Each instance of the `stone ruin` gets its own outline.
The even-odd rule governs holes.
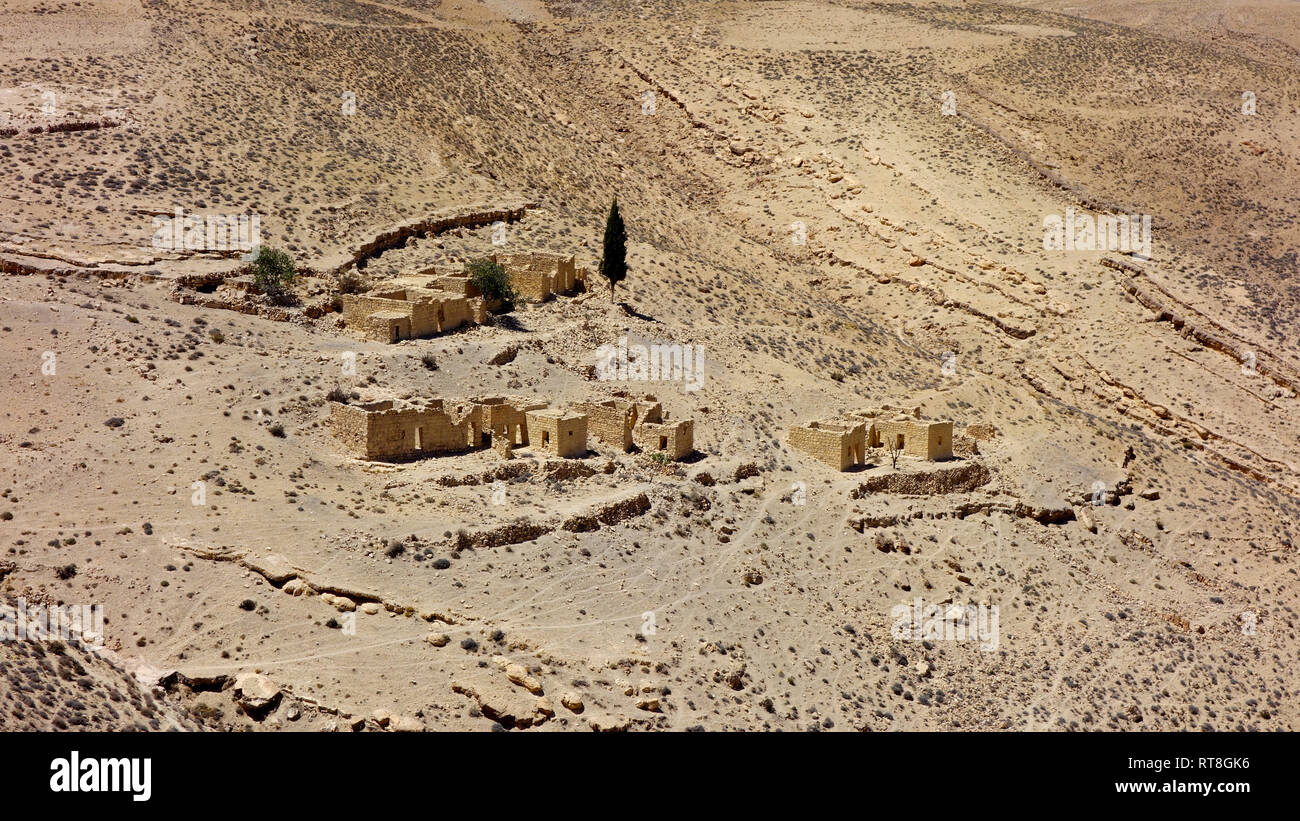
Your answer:
[[[435,335],[452,330],[469,322],[481,324],[487,321],[487,304],[466,276],[447,276],[432,280],[429,287],[411,287],[360,295],[346,295],[341,298],[344,324],[372,341],[392,342]],[[450,288],[463,288],[459,292]]]
[[[541,251],[511,254],[493,254],[491,259],[501,264],[510,277],[512,285],[523,298],[530,302],[542,302],[554,295],[572,293],[579,283],[585,283],[587,278],[586,268],[577,268],[574,256]]]
[[[329,423],[335,435],[350,452],[365,460],[400,461],[440,453],[454,453],[493,447],[508,450],[516,445],[529,445],[528,413],[546,407],[546,403],[529,400],[492,397],[448,403],[440,399],[417,400],[399,405],[394,399],[352,404],[331,401]]]
[[[526,414],[528,435],[533,448],[564,458],[585,457],[587,449],[588,417],[582,414],[564,410],[546,408],[538,410],[530,411]]]
[[[671,460],[681,460],[693,452],[693,420],[668,421],[663,412],[661,405],[653,395],[646,395],[643,400],[636,400],[619,391],[613,399],[598,402],[580,403],[574,407],[589,417],[589,430],[600,440],[626,452],[638,448],[644,452],[664,452]]]
[[[522,446],[564,458],[581,458],[587,456],[589,431],[605,442],[629,452],[635,445],[648,452],[663,452],[676,461],[693,452],[693,421],[665,422],[659,403],[652,396],[640,403],[621,398],[599,403],[581,403],[570,409],[551,408],[547,402],[523,397],[483,397],[451,402],[440,399],[414,400],[399,404],[395,399],[358,403],[330,402],[329,426],[345,448],[359,458],[374,461],[403,461],[430,455],[466,452],[491,448],[508,459],[514,447]]]
[[[899,450],[903,455],[931,461],[949,460],[953,457],[953,422],[920,419],[919,407],[907,408],[887,406],[883,408],[851,412],[841,417],[814,421],[805,426],[791,427],[788,440],[791,446],[842,472],[866,463],[867,449]]]
[[[370,340],[390,343],[445,333],[468,323],[484,324],[494,304],[489,304],[463,271],[439,275],[430,267],[419,275],[428,277],[423,286],[398,288],[361,295],[345,295],[341,297],[343,321],[348,328],[356,330]],[[586,270],[577,268],[574,257],[544,252],[494,254],[489,258],[505,267],[513,285],[523,298],[531,302],[541,302],[553,295],[571,293],[586,277]]]

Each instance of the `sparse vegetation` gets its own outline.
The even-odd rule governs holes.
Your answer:
[[[281,250],[263,246],[257,249],[257,254],[248,267],[253,277],[255,286],[274,303],[279,305],[288,304],[292,301],[292,293],[290,289],[295,278],[295,264],[289,254]]]
[[[464,269],[473,285],[479,289],[487,300],[500,302],[500,311],[505,312],[512,311],[520,298],[503,266],[489,259],[476,259],[465,264]]]

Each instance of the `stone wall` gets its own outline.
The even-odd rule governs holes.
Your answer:
[[[876,420],[873,424],[874,434],[868,444],[872,447],[882,447],[888,449],[892,443],[896,445],[901,442],[901,449],[904,455],[932,461],[952,459],[952,439],[953,423],[949,421],[913,421],[909,419],[888,420]]]
[[[680,460],[693,452],[693,420],[679,420],[679,421],[663,423],[643,421],[634,428],[634,437],[637,445],[645,452],[666,452],[671,460]]]
[[[574,256],[543,252],[522,253],[493,255],[493,259],[505,268],[515,289],[528,301],[539,302],[556,293],[570,293],[576,286],[577,272]]]
[[[636,417],[635,405],[625,401],[609,400],[597,403],[578,403],[574,409],[587,415],[589,433],[601,441],[625,452],[630,451],[633,446],[632,430]]]
[[[566,458],[583,457],[587,452],[587,417],[581,414],[552,410],[537,410],[526,412],[527,431],[531,448]]]

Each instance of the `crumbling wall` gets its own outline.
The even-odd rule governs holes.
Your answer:
[[[934,461],[952,458],[952,421],[918,422],[907,419],[894,419],[890,420],[877,420],[872,424],[877,434],[871,437],[873,444],[877,441],[886,449],[898,445],[901,439],[901,449],[904,455],[927,460]]]
[[[609,400],[599,403],[580,403],[575,406],[575,410],[588,416],[588,432],[599,440],[624,451],[630,451],[634,445],[632,431],[636,416],[635,407],[626,401]]]
[[[846,423],[826,420],[812,422],[807,426],[792,427],[788,437],[789,444],[837,470],[846,470],[865,461],[866,423]]]
[[[671,460],[680,460],[693,453],[693,420],[679,420],[674,422],[663,423],[643,421],[634,428],[634,437],[638,446],[645,452],[666,452]]]

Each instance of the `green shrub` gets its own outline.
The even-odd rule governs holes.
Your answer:
[[[465,270],[472,284],[479,289],[487,300],[500,302],[502,311],[511,311],[520,300],[520,296],[515,290],[507,272],[500,264],[488,259],[477,259],[465,264]]]
[[[249,266],[257,289],[277,304],[285,304],[291,300],[291,293],[289,289],[295,277],[295,266],[291,257],[284,251],[263,246],[258,248],[256,255]]]

